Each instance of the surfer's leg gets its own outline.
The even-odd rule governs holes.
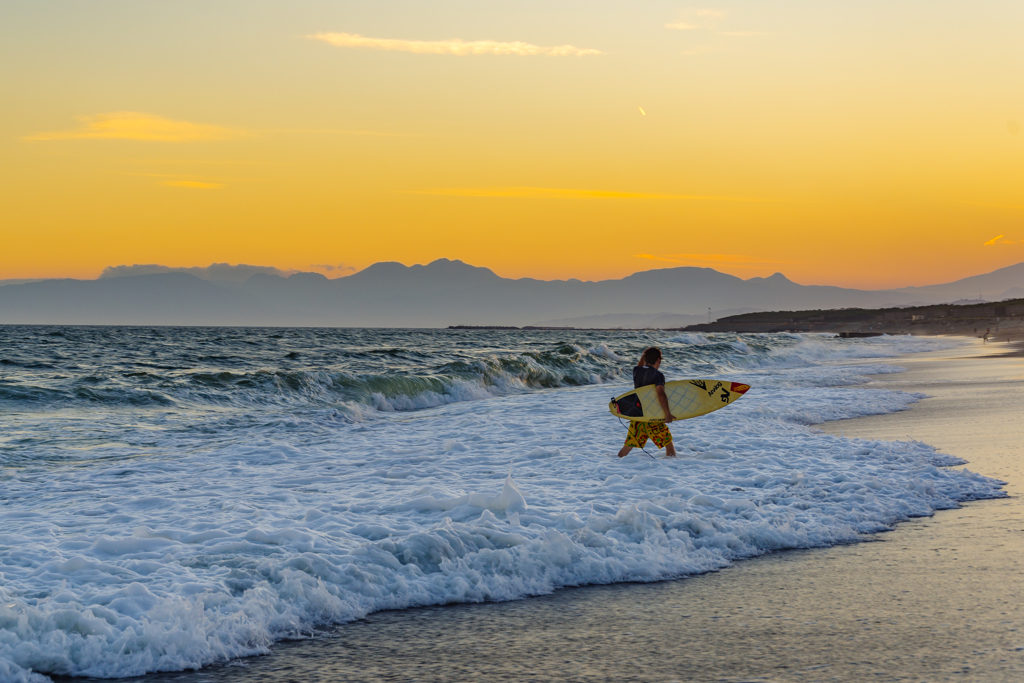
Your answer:
[[[649,424],[650,435],[652,440],[658,448],[665,448],[667,457],[674,457],[676,453],[673,442],[673,437],[667,425],[660,423]]]
[[[642,448],[647,439],[644,427],[641,422],[631,421],[624,446],[619,450],[618,457],[625,457],[634,447],[638,447]]]

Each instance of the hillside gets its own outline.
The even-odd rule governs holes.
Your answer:
[[[0,324],[203,325],[397,327],[445,327],[449,325],[550,325],[556,322],[575,327],[675,327],[707,319],[708,311],[804,310],[842,308],[872,309],[938,302],[991,276],[1002,285],[1024,287],[1024,264],[943,287],[870,291],[795,283],[778,273],[770,277],[743,279],[707,268],[683,267],[640,272],[621,279],[586,282],[578,280],[550,281],[502,278],[490,270],[443,258],[426,265],[407,266],[397,263],[378,263],[348,277],[329,279],[317,273],[281,274],[277,269],[220,264],[206,269],[168,269],[136,275],[130,266],[110,269],[99,280],[49,280],[0,286]],[[248,276],[238,282],[240,272]]]

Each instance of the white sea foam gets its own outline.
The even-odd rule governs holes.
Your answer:
[[[946,466],[959,462],[921,443],[866,441],[829,436],[807,426],[826,420],[906,409],[918,397],[903,393],[850,388],[870,372],[899,370],[889,366],[823,364],[819,362],[929,348],[909,339],[849,343],[798,336],[787,353],[766,352],[750,339],[746,351],[727,342],[735,378],[754,385],[745,398],[724,410],[671,426],[681,457],[652,459],[639,450],[621,460],[615,457],[625,430],[604,408],[621,385],[510,392],[470,383],[463,394],[439,394],[420,405],[381,404],[371,420],[352,424],[327,415],[281,416],[263,431],[190,438],[154,431],[150,453],[122,459],[112,443],[109,457],[84,466],[28,464],[3,472],[4,503],[0,508],[0,680],[43,681],[37,673],[114,677],[182,669],[266,651],[276,639],[307,633],[317,625],[355,619],[375,610],[464,601],[504,600],[582,584],[656,580],[712,570],[767,551],[845,543],[965,500],[1002,495],[997,481]]]
[[[711,343],[705,335],[700,333],[687,333],[666,338],[666,341],[674,343],[694,345],[705,345]]]
[[[610,349],[607,343],[602,342],[601,344],[596,347],[589,349],[588,352],[593,355],[605,357],[610,360],[619,361],[625,361],[627,359]]]

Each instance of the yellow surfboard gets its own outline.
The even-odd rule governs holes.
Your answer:
[[[686,419],[701,416],[719,409],[739,399],[750,389],[749,385],[719,380],[691,379],[666,382],[665,389],[671,413],[675,419]],[[657,397],[655,385],[648,385],[628,392],[611,400],[609,410],[618,417],[641,422],[664,422],[665,416]]]

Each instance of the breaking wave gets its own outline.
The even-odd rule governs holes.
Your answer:
[[[474,349],[472,353],[456,353],[441,343],[431,348],[396,347],[346,350],[331,358],[325,349],[291,350],[277,358],[275,365],[253,367],[242,352],[228,345],[224,352],[199,354],[192,362],[204,367],[197,369],[185,358],[166,358],[164,363],[133,363],[114,370],[95,368],[88,374],[38,372],[38,368],[62,369],[52,363],[5,361],[22,367],[25,380],[0,382],[0,401],[63,405],[106,404],[113,406],[214,408],[223,407],[338,408],[352,415],[365,415],[364,407],[384,411],[407,411],[534,390],[628,381],[636,358],[646,345],[660,344],[665,354],[665,372],[702,375],[813,366],[823,362],[882,357],[949,346],[953,342],[907,337],[882,337],[858,341],[838,340],[821,335],[709,335],[693,333],[664,338],[648,337],[640,346],[631,338],[585,343],[548,343],[541,349],[524,352],[504,352],[500,349]],[[324,365],[308,367],[319,359]]]

